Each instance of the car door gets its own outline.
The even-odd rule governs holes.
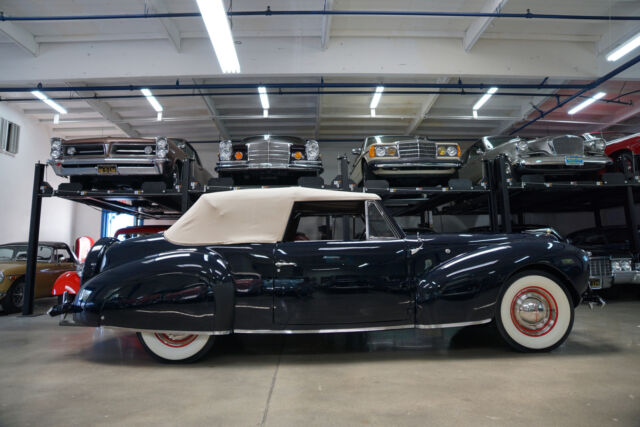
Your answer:
[[[314,213],[314,202],[297,203],[294,207],[286,235],[288,239],[276,245],[275,259],[276,271],[274,306],[274,318],[276,326],[285,329],[351,328],[405,324],[413,324],[414,306],[407,273],[406,243],[392,226],[388,224],[383,212],[372,202],[358,201],[356,207],[353,202],[332,202],[329,208],[315,204],[325,212]],[[345,227],[344,217],[348,218],[348,227]]]

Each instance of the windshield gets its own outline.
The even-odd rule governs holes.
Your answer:
[[[602,139],[607,142],[627,137],[630,134],[619,132],[594,132],[592,133],[588,133],[584,134],[585,139],[589,140],[596,139]]]
[[[0,247],[0,261],[26,261],[27,257],[27,245],[4,245]],[[46,246],[39,246],[38,248],[37,261],[50,261],[53,251],[52,247]]]
[[[520,139],[519,137],[515,136],[489,136],[491,137],[486,137],[485,136],[484,141],[488,149],[494,148],[504,144],[511,141]]]

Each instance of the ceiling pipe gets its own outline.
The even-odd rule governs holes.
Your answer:
[[[566,99],[557,103],[557,105],[547,111],[539,112],[539,116],[533,119],[528,121],[522,125],[510,132],[509,135],[513,135],[522,130],[553,112],[563,107],[563,106],[587,92],[594,89],[619,74],[631,67],[640,62],[640,55],[637,56],[592,82],[585,88],[580,90]]]
[[[374,91],[266,91],[269,96],[281,96],[350,95],[372,95]],[[217,92],[212,93],[208,92],[199,93],[187,92],[189,93],[165,94],[153,94],[157,98],[188,97],[210,96],[213,97],[236,96],[255,96],[255,92]],[[477,96],[484,95],[486,92],[478,91],[458,91],[454,92],[450,91],[443,92],[439,91],[393,91],[384,93],[387,95],[431,95],[429,94],[464,96]],[[144,98],[144,95],[97,95],[93,96],[85,97],[80,96],[48,97],[55,101],[101,100],[118,99],[137,99]],[[556,97],[559,99],[573,96],[570,94],[543,93],[535,92],[497,92],[493,96],[513,96],[518,97],[537,96]],[[619,95],[611,99],[602,98],[595,101],[599,103],[609,103],[621,105],[633,105],[633,102],[621,101]],[[38,100],[31,97],[25,98],[4,98],[0,97],[0,101],[5,102],[30,102]],[[582,95],[578,98],[589,98],[591,97]]]
[[[359,16],[394,16],[472,18],[478,17],[523,19],[572,20],[615,21],[640,21],[640,16],[581,15],[569,14],[549,14],[531,13],[529,9],[524,13],[480,12],[449,12],[427,11],[387,11],[351,10],[273,10],[268,6],[266,10],[242,11],[228,11],[227,15],[231,17],[254,16],[291,16],[336,15]],[[197,12],[181,12],[177,13],[156,13],[85,15],[53,16],[6,16],[0,12],[0,21],[62,21],[95,20],[149,19],[172,18],[200,18],[201,14]]]

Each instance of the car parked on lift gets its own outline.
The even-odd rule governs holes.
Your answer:
[[[422,136],[401,136],[379,135],[365,138],[363,146],[352,150],[353,154],[357,156],[354,162],[350,175],[351,180],[358,185],[364,185],[366,181],[378,179],[387,181],[391,186],[414,185],[445,185],[450,178],[456,178],[458,169],[462,166],[460,144],[453,142],[436,142]]]
[[[305,140],[301,138],[292,136],[259,135],[246,138],[237,144],[227,140],[219,142],[219,161],[216,167],[219,176],[223,178],[232,178],[235,185],[260,185],[264,184],[283,185],[296,185],[300,177],[319,176],[323,170],[322,161],[318,142],[314,140]]]
[[[567,239],[571,244],[591,252],[590,261],[590,279],[592,289],[603,289],[622,284],[640,284],[640,263],[633,261],[631,237],[628,226],[618,226],[595,227],[577,231],[568,235]]]
[[[609,156],[613,161],[613,165],[610,166],[609,171],[622,172],[627,180],[631,180],[640,173],[640,133],[630,134],[618,132],[603,131],[605,132],[586,133],[582,135],[586,140],[601,139],[606,140],[605,154]]]
[[[81,285],[82,271],[84,267],[84,263],[78,263],[75,271],[68,271],[60,275],[55,281],[51,290],[51,295],[58,297],[58,302],[62,303],[62,298],[65,292],[71,295],[75,295],[79,290]],[[169,225],[143,225],[141,226],[135,226],[127,227],[117,230],[113,238],[118,241],[121,241],[137,237],[160,233],[167,229]],[[111,238],[104,238],[98,241],[98,244],[102,245],[106,242],[112,242]]]
[[[71,183],[80,183],[83,190],[98,189],[139,189],[143,182],[156,181],[164,182],[168,188],[173,189],[180,185],[183,166],[186,159],[190,159],[190,186],[206,185],[212,176],[203,166],[195,149],[184,139],[159,137],[154,139],[146,138],[127,138],[105,137],[67,140],[59,138],[52,138],[49,163],[58,176],[69,177]]]
[[[465,153],[462,160],[464,164],[459,173],[460,178],[470,179],[474,183],[487,179],[484,175],[483,161],[495,159],[502,155],[505,156],[506,167],[505,176],[515,181],[520,181],[521,176],[529,174],[543,176],[546,181],[560,180],[569,181],[584,179],[596,180],[599,171],[613,162],[604,154],[606,143],[601,139],[586,141],[581,137],[573,135],[564,135],[538,138],[529,140],[515,136],[486,136],[471,146]]]
[[[0,245],[0,304],[5,312],[18,312],[22,307],[24,299],[27,252],[28,242],[20,242]],[[75,256],[66,243],[58,242],[39,242],[36,255],[37,259],[35,281],[34,298],[46,297],[50,295],[51,286],[60,274],[69,271],[74,271],[77,263]]]
[[[162,361],[191,361],[203,355],[213,344],[215,336],[233,333],[331,333],[415,328],[445,328],[488,323],[494,320],[504,340],[519,351],[547,351],[558,347],[567,337],[573,325],[574,309],[588,287],[588,253],[545,235],[515,234],[426,234],[408,238],[381,204],[380,197],[369,193],[290,187],[284,188],[236,190],[205,194],[162,236],[151,236],[93,248],[87,258],[83,274],[84,283],[75,299],[51,308],[50,315],[64,314],[61,325],[125,328],[136,332],[145,349]]]

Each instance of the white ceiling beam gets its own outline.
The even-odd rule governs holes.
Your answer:
[[[20,26],[8,21],[0,22],[0,32],[10,38],[15,43],[33,56],[38,56],[39,52],[39,45],[36,41],[33,34]]]
[[[159,20],[163,27],[166,33],[167,38],[171,41],[177,52],[180,52],[181,48],[181,35],[179,30],[176,24],[169,18],[160,18]],[[167,13],[169,12],[167,7],[163,0],[150,0],[151,9],[157,13]]]
[[[228,130],[224,123],[223,119],[221,118],[215,103],[212,97],[204,94],[202,90],[198,90],[198,93],[202,94],[202,98],[205,104],[218,131],[220,138],[225,139],[231,139],[231,135]],[[193,79],[194,84],[203,84],[205,80],[199,81]]]
[[[473,21],[466,31],[463,40],[463,47],[466,52],[470,51],[495,18],[493,17],[479,17]],[[501,10],[507,2],[507,0],[486,0],[486,3],[482,7],[481,12],[485,13],[500,12]]]
[[[640,104],[635,104],[637,105],[630,106],[622,110],[614,116],[608,117],[606,119],[606,124],[600,126],[596,129],[597,131],[604,130],[610,127],[614,126],[631,118],[637,115],[640,115]]]
[[[86,99],[85,101],[91,108],[97,112],[106,120],[110,122],[124,132],[128,137],[139,137],[140,135],[131,125],[123,121],[122,117],[116,112],[104,101],[97,99]],[[77,91],[76,94],[81,97],[92,97],[96,95],[94,92],[88,91]],[[79,86],[75,83],[66,83],[70,86]]]
[[[322,15],[321,46],[322,50],[327,50],[330,37],[331,27],[332,15]],[[325,10],[331,10],[333,5],[333,0],[325,0]]]
[[[419,111],[406,129],[405,134],[408,135],[412,135],[419,127],[422,123],[425,117],[433,106],[437,100],[439,96],[438,94],[431,94],[426,96],[421,106]],[[448,83],[450,77],[440,77],[435,81],[440,84]]]
[[[322,96],[319,92],[316,96],[315,120],[314,138],[318,139],[319,135],[320,125],[321,115],[322,101],[321,96]]]

